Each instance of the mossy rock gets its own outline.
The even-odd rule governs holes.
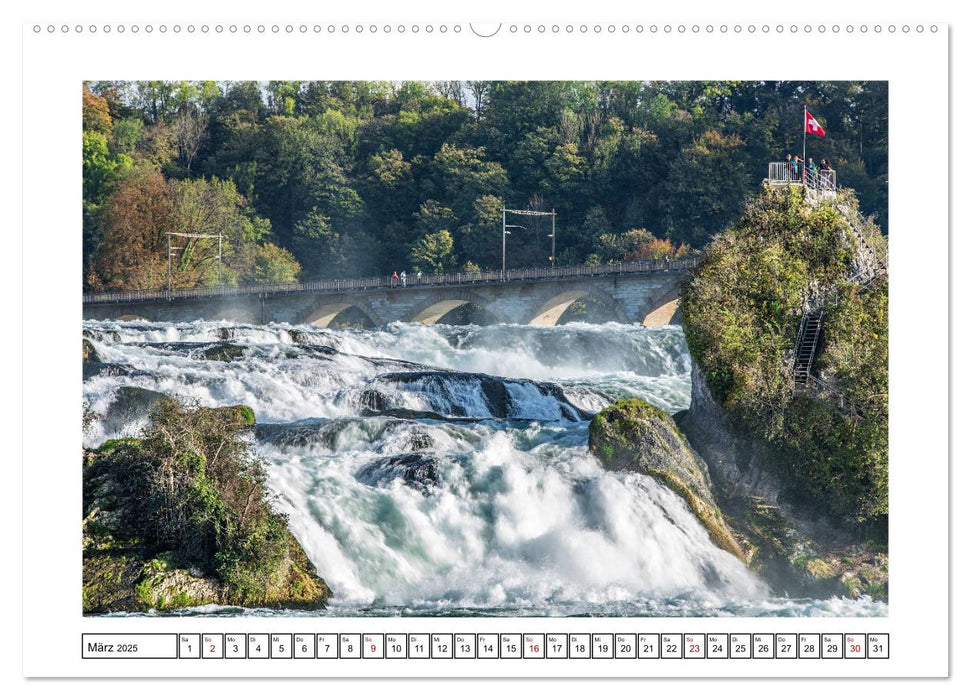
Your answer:
[[[103,423],[104,431],[110,434],[122,432],[125,428],[147,418],[150,412],[159,401],[166,397],[166,394],[152,390],[134,386],[122,386],[116,391],[112,400],[105,412]]]
[[[638,399],[625,399],[605,408],[593,418],[590,425],[589,444],[591,451],[607,469],[614,471],[633,471],[653,477],[682,498],[707,531],[716,545],[748,563],[746,555],[724,519],[712,493],[711,483],[705,463],[692,449],[670,416],[660,409]]]
[[[224,410],[228,412],[235,412],[236,418],[242,426],[248,427],[256,424],[255,412],[251,407],[241,404],[228,407]]]
[[[101,363],[101,359],[96,350],[92,342],[85,337],[82,341],[82,363]]]
[[[245,406],[187,409],[168,397],[151,413],[153,421],[168,420],[164,436],[146,429],[143,437],[108,440],[98,449],[83,453],[83,609],[86,615],[115,611],[164,610],[211,604],[290,609],[317,609],[325,607],[331,592],[300,545],[287,528],[287,518],[272,510],[263,490],[254,504],[244,497],[254,478],[260,487],[264,478],[247,455],[247,444],[238,432],[256,421],[252,409]],[[174,515],[186,514],[177,536],[160,537],[160,513],[172,517],[173,511],[160,511],[168,496],[158,488],[159,460],[177,475],[179,510]],[[189,431],[191,438],[171,447],[164,437],[178,432],[175,427]],[[249,508],[249,528],[243,537],[233,532],[246,514]],[[225,481],[237,480],[236,490],[220,490],[215,474]]]
[[[200,353],[201,357],[207,360],[229,362],[244,357],[246,350],[244,346],[239,345],[232,343],[224,342],[203,349]]]

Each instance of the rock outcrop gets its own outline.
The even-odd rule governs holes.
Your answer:
[[[595,416],[590,425],[589,444],[591,451],[608,469],[616,471],[629,470],[651,476],[680,496],[706,529],[716,545],[744,560],[746,556],[724,519],[715,500],[707,467],[704,462],[691,447],[670,416],[663,411],[643,401],[628,399],[612,404]]]
[[[252,409],[245,406],[188,409],[165,397],[155,398],[152,419],[165,424],[164,436],[180,430],[187,431],[190,449],[179,446],[170,453],[164,440],[146,430],[145,437],[111,440],[84,454],[82,543],[83,549],[83,610],[86,615],[117,611],[163,610],[208,604],[295,609],[324,608],[332,593],[287,527],[286,518],[273,511],[265,499],[260,465],[246,454],[246,444],[238,434],[255,423]],[[184,523],[181,529],[172,529],[173,517]],[[217,452],[207,453],[210,444]]]

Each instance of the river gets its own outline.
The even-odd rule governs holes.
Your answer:
[[[207,406],[248,404],[258,417],[252,448],[265,458],[275,506],[289,516],[290,527],[335,594],[328,610],[309,613],[204,607],[187,614],[603,616],[886,616],[887,605],[866,599],[793,599],[774,596],[740,561],[715,546],[678,496],[645,475],[606,472],[586,449],[589,417],[616,398],[638,396],[673,414],[689,405],[691,360],[680,327],[653,329],[615,324],[571,324],[555,327],[396,324],[373,330],[339,330],[287,325],[252,326],[222,322],[167,323],[86,321],[82,329],[110,370],[84,380],[83,397],[94,412],[110,416],[115,393],[124,384],[154,390]],[[144,423],[106,418],[95,422],[84,437],[94,447],[108,437],[137,433]],[[223,348],[228,359],[205,359]]]

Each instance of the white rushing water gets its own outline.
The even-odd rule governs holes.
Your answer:
[[[291,529],[336,595],[326,615],[886,615],[886,606],[866,600],[791,600],[770,597],[765,586],[735,558],[715,546],[679,497],[646,476],[606,472],[586,450],[589,415],[619,397],[637,396],[673,413],[687,407],[690,397],[690,360],[680,328],[646,329],[632,326],[575,324],[551,328],[513,326],[461,327],[397,324],[376,330],[330,330],[282,325],[253,326],[225,323],[85,322],[84,332],[106,366],[84,382],[84,400],[101,417],[85,435],[89,445],[142,428],[145,415],[119,401],[121,387],[139,387],[211,406],[247,403],[258,416],[253,448],[265,457],[276,506],[289,516]],[[195,614],[275,614],[267,611],[203,608]],[[207,359],[215,350],[226,353],[225,359]]]

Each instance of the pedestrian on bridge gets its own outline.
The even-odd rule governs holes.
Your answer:
[[[421,282],[422,274],[421,270],[418,270],[416,274],[417,280],[417,284],[420,284]]]
[[[407,272],[403,270],[401,274],[401,279],[403,289],[405,287],[406,287],[407,276]]]
[[[393,271],[392,278],[392,287],[396,286],[399,278],[397,271]]]

